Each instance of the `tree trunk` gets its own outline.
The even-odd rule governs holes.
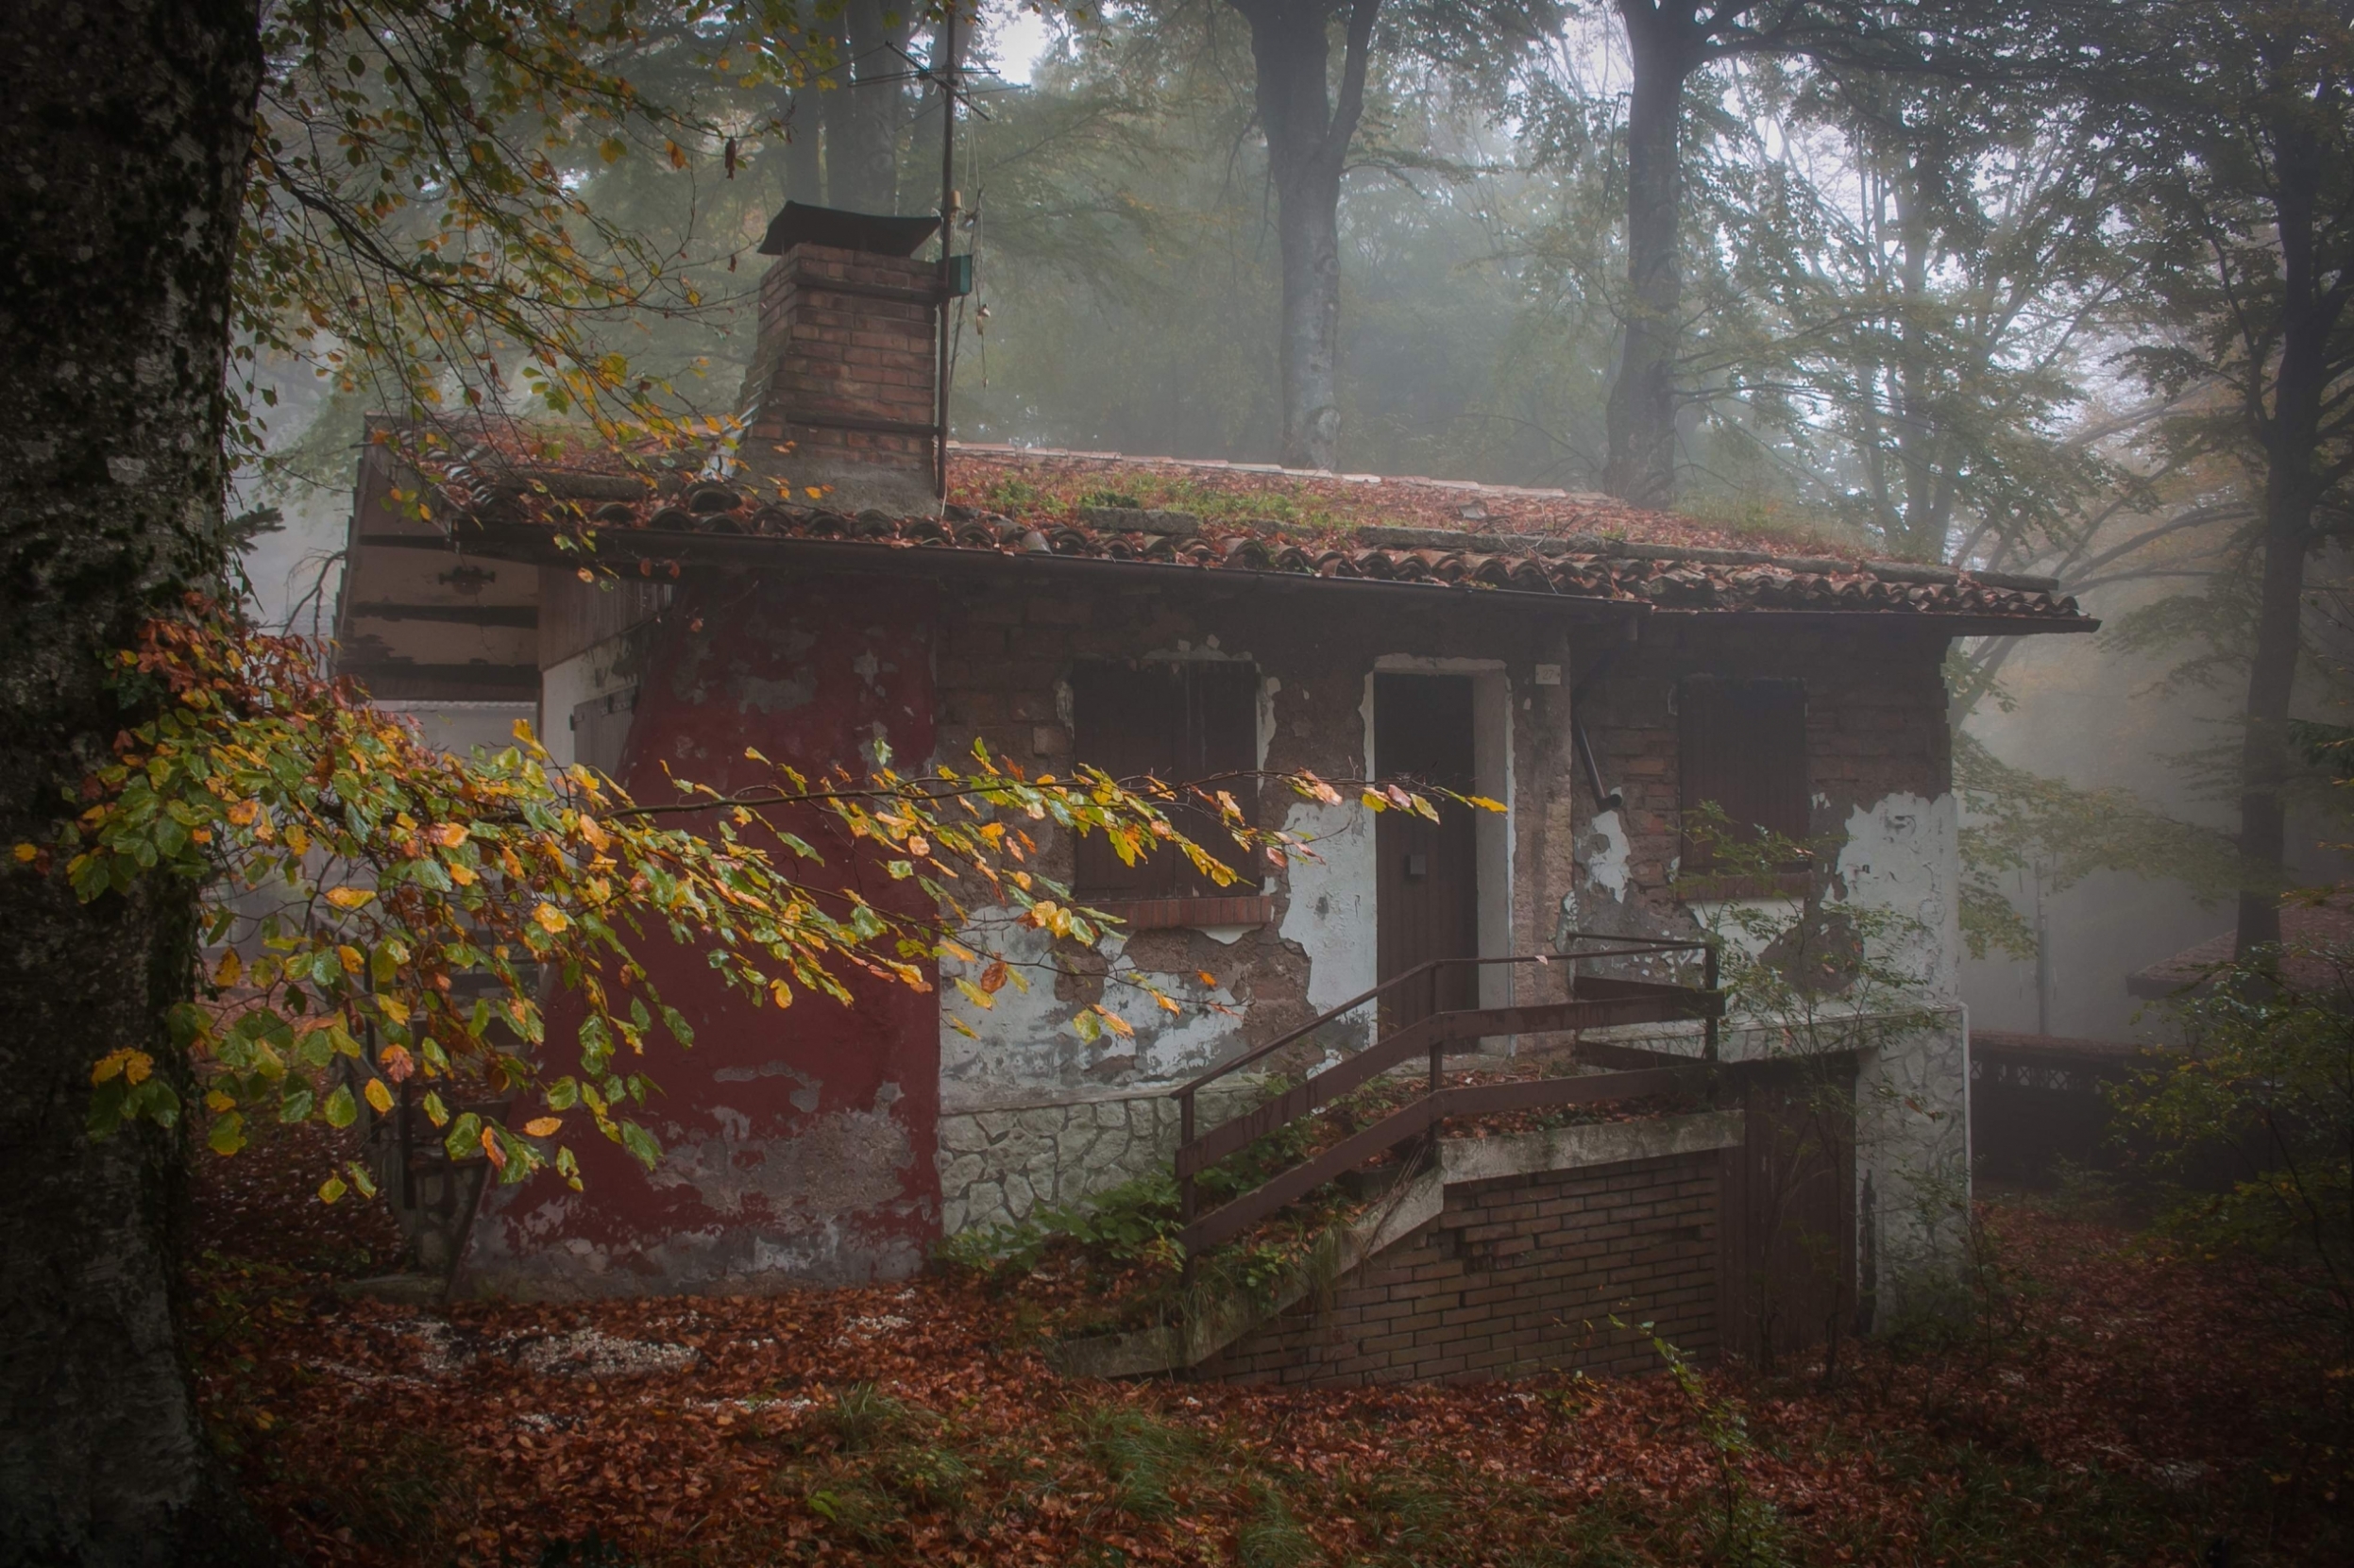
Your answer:
[[[905,125],[906,77],[910,66],[904,51],[912,32],[905,11],[882,0],[850,0],[845,8],[850,58],[849,84],[837,113],[830,117],[827,152],[829,194],[835,205],[870,213],[896,212],[900,134]]]
[[[2300,650],[2303,577],[2319,482],[2314,471],[2327,383],[2329,340],[2337,312],[2329,302],[2314,253],[2320,155],[2311,137],[2291,127],[2278,143],[2276,212],[2282,268],[2280,348],[2269,417],[2260,420],[2267,462],[2263,565],[2244,718],[2239,849],[2241,883],[2235,947],[2239,955],[2280,939],[2279,896],[2285,885],[2286,813],[2283,793],[2289,771],[2289,717]]]
[[[78,9],[22,3],[0,7],[0,578],[9,593],[0,649],[0,845],[51,836],[61,795],[102,761],[125,721],[102,682],[103,664],[150,613],[222,582],[223,443],[230,278],[261,68],[257,0],[118,0]],[[59,877],[39,877],[9,856],[0,883],[0,1560],[14,1564],[125,1564],[268,1561],[275,1546],[240,1529],[241,1511],[210,1463],[173,1330],[174,1213],[186,1162],[183,1138],[146,1128],[94,1143],[83,1132],[93,1063],[113,1048],[137,1047],[177,1071],[161,1019],[189,984],[193,931],[188,890],[159,885],[81,905]]]
[[[1628,130],[1628,292],[1620,357],[1606,407],[1607,459],[1602,481],[1605,492],[1638,505],[1663,507],[1671,504],[1675,495],[1676,404],[1673,372],[1682,305],[1678,236],[1681,213],[1680,110],[1685,83],[1702,58],[1703,40],[1688,0],[1619,0],[1633,67]]]
[[[819,91],[813,82],[788,95],[786,112],[788,138],[783,162],[783,199],[821,206],[826,202],[821,154],[821,110]]]
[[[1271,177],[1277,199],[1282,300],[1279,352],[1284,424],[1279,460],[1286,466],[1329,470],[1336,462],[1338,430],[1339,281],[1337,210],[1346,154],[1362,113],[1363,85],[1379,0],[1352,0],[1337,104],[1329,87],[1329,6],[1322,0],[1230,0],[1250,25],[1256,72],[1256,106],[1268,144]]]

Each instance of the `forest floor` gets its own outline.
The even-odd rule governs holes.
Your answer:
[[[190,1284],[198,1376],[212,1428],[262,1514],[305,1561],[357,1564],[635,1565],[847,1563],[1627,1564],[2337,1564],[2354,1559],[2354,1370],[2242,1269],[2194,1259],[2050,1202],[2011,1195],[1980,1204],[1983,1256],[1966,1319],[1848,1350],[1836,1368],[1733,1369],[1604,1382],[1564,1374],[1467,1387],[1308,1391],[1062,1380],[1029,1343],[1020,1297],[951,1279],[771,1296],[530,1306],[467,1304],[432,1314],[345,1295],[337,1284],[387,1267],[398,1245],[381,1209],[326,1208],[308,1195],[329,1151],[302,1133],[206,1166]]]

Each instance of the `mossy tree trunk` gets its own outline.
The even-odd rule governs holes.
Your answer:
[[[105,758],[125,719],[104,683],[104,662],[155,609],[220,582],[230,278],[262,66],[257,0],[115,0],[75,7],[21,0],[0,7],[0,847],[48,835],[69,790]],[[161,1018],[188,984],[193,933],[189,890],[159,885],[80,904],[58,877],[38,877],[10,854],[0,866],[0,1560],[16,1565],[261,1561],[269,1550],[241,1538],[236,1504],[214,1478],[173,1325],[174,1216],[185,1163],[183,1139],[150,1128],[94,1143],[83,1132],[93,1063],[118,1047],[145,1049],[172,1071]]]

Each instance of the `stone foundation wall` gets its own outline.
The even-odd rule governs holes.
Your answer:
[[[941,1228],[945,1236],[1021,1222],[1042,1206],[1066,1206],[1171,1165],[1178,1140],[1180,1107],[1164,1088],[941,1113],[938,1162],[942,1195]],[[1254,1103],[1263,1091],[1256,1078],[1242,1077],[1203,1095],[1199,1112],[1204,1130]]]

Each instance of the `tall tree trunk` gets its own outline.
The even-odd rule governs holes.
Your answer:
[[[788,138],[784,157],[783,199],[821,206],[826,204],[822,160],[821,93],[813,82],[787,95],[786,113]]]
[[[2300,649],[2304,571],[2319,482],[2314,471],[2329,373],[2327,351],[2341,309],[2316,263],[2316,223],[2322,156],[2309,132],[2287,126],[2276,143],[2275,207],[2282,269],[2280,346],[2269,416],[2258,415],[2267,461],[2263,565],[2244,717],[2239,850],[2241,879],[2236,941],[2238,954],[2280,939],[2279,896],[2286,880],[2286,809],[2283,795],[2289,770],[2289,717]]]
[[[102,684],[103,661],[154,611],[222,580],[223,445],[230,277],[261,67],[257,0],[116,0],[77,9],[21,2],[0,7],[0,579],[8,594],[0,644],[0,845],[48,836],[67,790],[103,761],[125,715]],[[94,1143],[83,1132],[93,1063],[112,1049],[135,1046],[176,1072],[161,1017],[188,985],[193,931],[187,890],[163,885],[80,904],[59,878],[34,875],[11,856],[0,866],[0,1560],[16,1565],[267,1561],[272,1546],[238,1537],[233,1498],[213,1477],[172,1326],[173,1213],[186,1161],[183,1139],[146,1127]]]
[[[1329,83],[1329,0],[1230,0],[1250,25],[1256,72],[1256,106],[1268,143],[1271,177],[1277,198],[1282,299],[1279,350],[1284,425],[1279,459],[1286,466],[1330,469],[1337,458],[1339,326],[1338,203],[1346,153],[1360,120],[1372,33],[1380,0],[1352,0],[1348,10],[1346,46],[1337,102]]]
[[[827,151],[829,194],[835,205],[873,214],[896,211],[899,143],[906,118],[906,78],[910,67],[904,52],[911,33],[906,11],[887,0],[850,0],[845,8],[851,66],[837,113],[830,117]]]
[[[1633,71],[1628,125],[1628,291],[1620,356],[1606,407],[1607,457],[1602,482],[1607,493],[1641,506],[1668,506],[1675,495],[1676,402],[1673,371],[1682,306],[1679,244],[1681,210],[1680,110],[1685,81],[1703,58],[1704,37],[1694,18],[1692,0],[1617,0],[1627,31]]]

